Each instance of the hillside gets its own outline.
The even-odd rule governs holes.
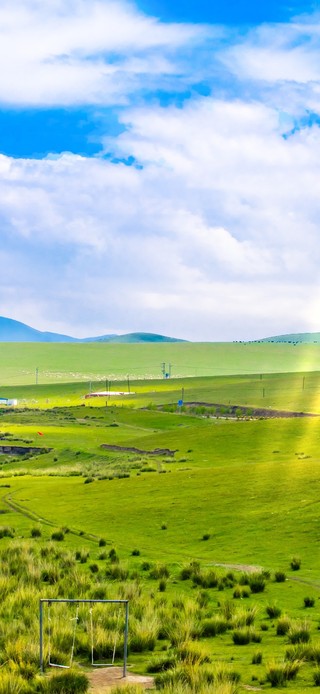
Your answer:
[[[183,340],[156,334],[140,332],[121,335],[112,334],[85,338],[81,339],[66,335],[52,332],[45,332],[37,330],[21,322],[0,316],[0,342],[29,342],[42,343],[71,343],[94,342],[129,343],[151,343],[174,342],[183,342]]]
[[[287,334],[275,336],[264,338],[260,340],[256,340],[255,342],[266,342],[289,343],[303,343],[307,344],[314,343],[320,343],[320,332],[315,332],[313,333],[301,333]]]
[[[95,338],[90,338],[85,341],[90,341],[114,343],[127,343],[125,344],[136,343],[140,344],[143,343],[156,343],[185,342],[185,340],[170,337],[158,334],[139,332],[135,333],[131,333],[122,335],[104,336],[99,337]]]

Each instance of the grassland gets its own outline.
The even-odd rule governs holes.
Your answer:
[[[276,668],[291,672],[276,685],[301,694],[314,686],[320,666],[319,609],[319,412],[320,372],[310,370],[313,360],[288,374],[282,363],[282,372],[260,360],[260,369],[252,356],[234,373],[165,380],[140,379],[130,381],[133,393],[125,397],[85,400],[87,383],[73,378],[70,383],[10,383],[8,361],[3,368],[8,380],[3,395],[18,397],[20,405],[16,410],[0,410],[0,442],[9,446],[25,445],[26,456],[6,453],[0,456],[0,514],[6,529],[0,542],[0,587],[4,597],[0,610],[4,634],[0,634],[0,692],[4,675],[14,672],[23,692],[46,691],[36,678],[38,647],[33,648],[28,671],[23,655],[31,632],[37,645],[36,613],[38,597],[131,597],[130,664],[139,672],[159,673],[156,686],[165,694],[233,694],[238,688],[256,686],[267,690],[273,682],[271,660]],[[55,647],[58,658],[71,649],[72,635],[65,622],[65,614],[56,611]],[[88,672],[88,617],[83,614],[76,643],[76,661]],[[270,417],[272,409],[312,413],[316,416],[295,418]],[[269,356],[278,345],[230,345],[237,350],[266,349]],[[101,636],[98,657],[110,654],[110,640],[105,645]],[[40,456],[28,455],[28,447],[42,446]],[[279,345],[294,354],[301,346]],[[106,621],[101,634],[117,628]],[[156,449],[168,449],[171,455],[151,453]],[[92,388],[104,389],[103,381],[92,382]],[[297,571],[291,565],[293,556],[299,559]],[[265,414],[256,417],[255,408],[264,408]],[[119,390],[125,389],[127,381],[117,381]],[[281,635],[281,620],[290,622]],[[318,346],[310,345],[309,357]],[[120,450],[102,448],[102,443]],[[256,592],[252,575],[260,588]],[[32,605],[32,617],[25,605]],[[11,624],[14,612],[16,629]],[[229,409],[237,404],[237,413]],[[183,408],[176,405],[183,398]]]
[[[0,343],[0,384],[5,385],[26,385],[35,383],[36,377],[40,383],[56,383],[110,379],[114,381],[125,379],[128,375],[133,379],[155,379],[161,376],[162,363],[166,363],[166,370],[171,363],[172,376],[177,378],[238,374],[254,374],[308,372],[320,370],[320,344],[242,343],[180,343],[148,344],[105,344],[101,343],[71,344]]]

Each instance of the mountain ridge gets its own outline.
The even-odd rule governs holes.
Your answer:
[[[16,320],[0,316],[0,342],[13,342],[74,343],[103,342],[106,343],[140,343],[179,342],[185,342],[185,340],[153,333],[140,332],[128,333],[121,335],[112,334],[93,337],[81,338],[77,338],[63,334],[45,331],[40,331],[26,324]]]

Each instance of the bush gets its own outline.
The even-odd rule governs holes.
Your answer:
[[[99,541],[99,547],[103,547],[106,546],[107,543],[105,539],[104,538],[100,538]]]
[[[134,549],[131,554],[133,555],[131,556],[140,556],[140,550],[136,549]]]
[[[92,477],[86,477],[84,481],[84,484],[89,484],[93,482],[94,482],[94,477],[90,476]]]
[[[209,533],[205,533],[202,537],[203,542],[204,541],[208,541],[210,539],[210,535]]]
[[[315,603],[315,598],[313,597],[308,597],[308,596],[304,598],[304,605],[306,608],[311,607],[313,607]]]
[[[314,685],[316,686],[320,686],[320,668],[317,668],[313,674]]]
[[[41,530],[38,526],[34,526],[36,527],[31,528],[31,532],[30,534],[32,538],[36,538],[41,536],[42,535]]]

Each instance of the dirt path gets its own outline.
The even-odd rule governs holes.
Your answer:
[[[122,668],[116,667],[113,668],[100,668],[89,674],[88,676],[90,683],[90,687],[89,691],[92,692],[98,691],[102,693],[112,691],[112,687],[122,687],[128,684],[135,684],[140,685],[142,690],[151,690],[154,686],[154,681],[152,677],[137,675],[129,672],[124,679]]]

